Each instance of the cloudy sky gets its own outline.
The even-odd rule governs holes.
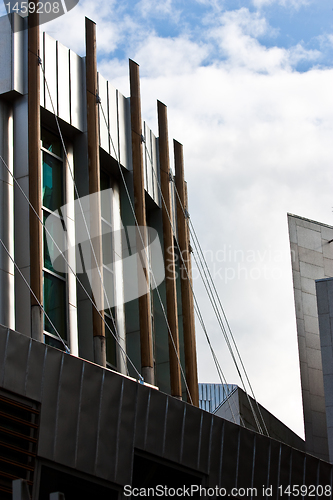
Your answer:
[[[223,304],[258,401],[299,434],[303,434],[299,373],[287,222],[288,212],[333,225],[332,161],[333,157],[333,94],[332,90],[333,6],[331,0],[83,0],[70,13],[42,27],[52,36],[84,56],[84,15],[97,22],[97,36],[99,71],[125,95],[129,96],[128,57],[140,64],[143,116],[157,136],[156,98],[168,105],[169,134],[184,145],[186,176],[188,183],[190,216],[204,250]],[[222,335],[197,278],[195,288],[212,342],[229,383],[239,383],[238,377],[223,342]],[[202,330],[197,326],[199,376],[200,382],[219,382]]]

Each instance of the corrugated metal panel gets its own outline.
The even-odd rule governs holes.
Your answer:
[[[182,402],[171,397],[169,400],[167,417],[165,433],[165,437],[164,454],[165,458],[175,462],[179,462],[180,460],[181,447],[180,444],[182,441],[182,435],[183,431],[185,414],[184,413],[184,406]]]
[[[145,121],[143,124],[144,146],[144,170],[145,174],[144,178],[145,184],[145,188],[150,197],[154,200],[156,204],[160,206],[159,174],[159,168],[158,149],[157,140],[155,136]]]
[[[55,435],[57,426],[57,422],[56,422],[60,383],[60,378],[64,354],[62,352],[55,349],[51,349],[44,346],[47,351],[46,356],[43,375],[43,380],[41,404],[40,427],[38,454],[40,456],[48,459],[53,460],[54,454]],[[66,460],[64,456],[62,460]],[[33,362],[32,357],[30,362]]]
[[[117,95],[118,101],[119,139],[119,153],[120,161],[121,165],[128,169],[128,170],[132,170],[131,143],[130,111],[130,106],[129,99],[127,99],[118,91]]]
[[[40,105],[45,108],[45,82],[44,73],[45,69],[44,62],[44,36],[40,35],[40,56],[42,63],[40,66]]]
[[[57,42],[57,79],[58,93],[57,91],[58,99],[58,116],[68,123],[70,123],[70,82],[69,53],[69,49],[61,44],[60,42]]]
[[[52,112],[53,112],[53,106],[56,113],[58,108],[57,97],[57,58],[56,41],[46,33],[44,33],[44,61],[43,61],[45,72],[45,108]]]
[[[144,139],[143,148],[143,158],[144,166],[143,164],[144,176],[144,188],[149,194],[149,180],[148,182],[149,176],[148,169],[150,164],[148,154],[149,154],[149,150],[147,146],[147,128],[149,132],[148,127],[144,121],[143,126],[143,133]]]
[[[220,483],[224,488],[230,489],[236,484],[237,464],[238,457],[239,435],[239,427],[225,420],[224,429],[223,445],[222,456],[222,463]]]
[[[212,428],[210,444],[210,474],[208,482],[208,486],[215,487],[216,485],[221,486],[221,480],[222,458],[224,442],[224,430],[226,422],[222,419],[214,417],[212,423]]]
[[[26,337],[22,335],[18,336],[9,329],[8,340],[6,347],[6,366],[4,372],[3,387],[8,390],[23,395],[25,394],[25,381],[27,369],[28,354],[30,347],[30,338],[27,343]]]
[[[248,433],[247,430],[242,427],[239,427],[239,442],[237,462],[237,484],[236,482],[238,488],[248,488],[252,485],[253,467],[253,461],[255,456],[254,452],[255,448],[255,433]],[[249,459],[245,461],[241,459],[246,455]]]
[[[95,466],[95,460],[97,445],[100,400],[103,376],[103,371],[99,366],[87,363],[83,363],[83,374],[80,389],[81,393],[80,400],[80,408],[78,430],[76,448],[77,446],[75,467],[87,473],[93,473]]]
[[[0,40],[1,54],[0,77],[0,94],[6,93],[13,90],[12,73],[12,36],[13,38],[11,27],[8,16],[4,16],[0,18]]]
[[[182,464],[195,470],[199,468],[198,465],[200,462],[199,451],[200,453],[201,431],[201,424],[202,412],[198,408],[188,405],[187,404],[186,409],[185,419],[182,438],[183,442],[181,458],[181,462]]]
[[[145,450],[158,455],[159,456],[163,456],[164,448],[164,440],[167,411],[167,402],[163,394],[155,390],[150,390],[150,401],[149,410],[147,416],[147,437],[145,445]]]
[[[332,466],[283,444],[257,434],[164,394],[95,365],[39,343],[27,337],[0,327],[0,386],[23,396],[32,397],[41,404],[38,456],[108,480],[119,485],[131,484],[134,447],[175,467],[181,466],[197,474],[205,474],[207,486],[228,488],[256,486],[259,490],[259,497],[263,486],[272,486],[273,493],[270,498],[279,499],[277,487],[281,484],[332,484]]]
[[[119,159],[119,147],[118,124],[118,114],[117,99],[117,95],[118,91],[108,82],[109,109],[109,120],[110,142],[110,154],[117,162]]]
[[[24,47],[27,47],[27,30],[23,28],[27,21],[22,18],[18,14],[14,13],[15,14],[11,14],[14,27],[12,34],[12,55],[13,59],[12,66],[12,81],[13,89],[23,95],[28,92],[28,83],[24,73],[27,66],[24,64],[27,57],[27,52]]]
[[[11,91],[15,91],[23,94],[27,91],[26,87],[27,83],[24,77],[24,58],[26,54],[24,50],[24,46],[26,39],[26,33],[23,29],[24,23],[25,22],[21,17],[16,14],[12,14],[9,16],[2,16],[0,19],[0,56],[1,60],[0,71],[0,94],[6,93]],[[13,23],[13,28],[12,30],[11,23]]]
[[[24,395],[29,398],[36,401],[40,402],[42,397],[42,387],[43,375],[45,368],[45,364],[47,351],[44,345],[38,342],[31,341],[29,351],[29,360],[27,365],[27,369],[25,383],[25,391]]]
[[[114,478],[121,484],[129,484],[132,476],[132,469],[128,466],[133,463],[134,449],[134,443],[136,428],[136,414],[135,410],[137,403],[138,391],[143,387],[137,383],[127,379],[122,378],[115,374],[109,373],[109,378],[117,379],[117,384],[122,385],[122,390],[121,405],[119,405],[119,416],[117,432],[118,432],[117,441],[117,458]],[[110,447],[108,453],[100,458],[106,460],[110,453]],[[103,433],[101,433],[101,441],[103,438]]]
[[[85,101],[83,98],[85,89],[84,68],[83,59],[71,50],[69,51],[70,65],[70,99],[71,119],[70,123],[76,128],[81,131],[85,131],[85,118],[84,120],[86,106],[85,105]]]
[[[83,361],[75,357],[63,356],[61,374],[59,381],[59,392],[57,404],[56,421],[54,448],[54,460],[70,467],[75,467],[76,443],[72,436],[77,436],[78,432],[78,428],[80,405],[80,389],[83,366]],[[72,409],[68,412],[69,404]]]
[[[159,158],[158,141],[154,134],[151,132],[152,139],[151,140],[152,147],[153,169],[154,169],[153,174],[153,198],[156,204],[160,207],[161,207],[161,200],[160,187],[159,189],[160,183],[160,178],[159,174],[160,170],[159,165]]]
[[[280,484],[280,443],[276,441],[271,440],[270,443],[269,467],[269,472],[267,485],[272,486],[272,490],[277,493],[277,489]]]
[[[98,73],[98,94],[101,100],[101,102],[98,108],[99,112],[99,122],[100,142],[100,146],[109,154],[109,135],[108,131],[109,127],[109,121],[108,98],[108,83],[105,78]]]
[[[254,462],[255,463],[253,481],[254,484],[261,484],[266,487],[270,486],[269,485],[269,466],[270,446],[270,442],[267,437],[256,434],[255,437]]]
[[[100,471],[107,480],[114,480],[117,466],[119,449],[116,453],[110,453],[110,450],[117,450],[119,447],[119,429],[121,421],[121,407],[123,391],[123,386],[124,380],[118,377],[106,376],[103,381],[98,434],[98,445],[96,452],[95,471]],[[110,408],[117,408],[118,411],[110,412]],[[109,460],[105,459],[109,454]]]

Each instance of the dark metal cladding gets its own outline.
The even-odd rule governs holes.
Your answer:
[[[171,486],[185,478],[207,488],[223,487],[229,492],[234,488],[257,488],[257,498],[265,498],[263,488],[270,488],[268,498],[281,499],[281,486],[286,487],[290,484],[332,486],[332,465],[277,441],[241,427],[119,374],[37,342],[26,336],[0,326],[0,389],[9,396],[20,398],[28,397],[40,404],[40,418],[37,460],[47,460],[48,466],[63,467],[67,470],[86,474],[97,481],[106,481],[109,488],[120,488],[140,479],[140,463],[152,468],[150,472],[144,469],[143,481],[150,477],[157,482],[166,470],[165,481]]]

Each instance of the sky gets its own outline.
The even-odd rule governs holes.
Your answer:
[[[140,66],[143,117],[157,136],[157,98],[168,106],[169,136],[184,144],[185,171],[189,196],[189,213],[205,254],[230,325],[258,401],[302,437],[303,425],[295,317],[287,221],[287,212],[333,225],[332,161],[333,157],[333,94],[332,90],[333,4],[330,0],[151,0],[82,0],[69,14],[42,26],[44,30],[80,55],[84,55],[84,15],[97,22],[98,65],[100,73],[125,95],[129,97],[128,58],[135,60]],[[207,329],[228,383],[239,383],[237,373],[225,346],[221,333],[194,267],[194,285]],[[203,332],[197,325],[199,382],[219,382]]]

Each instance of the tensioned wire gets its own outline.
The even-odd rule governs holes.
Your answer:
[[[191,234],[195,238],[191,238],[193,242],[200,259],[200,253],[201,255],[200,264],[205,275],[212,299],[213,299],[218,316],[220,324],[223,326],[224,331],[225,329],[221,316],[216,303],[212,289],[210,285],[210,281],[213,288],[226,323],[237,354],[253,397],[263,424],[266,433],[269,435],[263,416],[257,401],[255,397],[254,392],[237,345],[229,323],[213,280],[205,258],[201,246],[190,218],[189,217],[189,221],[192,227],[193,231],[192,232],[190,228]],[[228,338],[228,344],[232,350],[232,347]],[[207,275],[204,268],[203,262],[205,266],[207,271]],[[208,296],[209,294],[207,288],[206,288]],[[201,274],[199,266],[198,267],[200,274]],[[205,281],[201,275],[203,282]],[[207,277],[208,274],[209,280]],[[250,399],[249,402],[251,404]]]
[[[139,377],[140,381],[143,381],[143,378],[136,368],[128,355],[119,342],[118,338],[110,328],[108,324],[104,321],[103,317],[92,299],[90,295],[64,255],[63,254],[63,258],[67,265],[69,269],[73,274],[85,293],[91,303],[96,310],[99,315],[105,323],[105,325],[108,329],[114,338],[118,345],[121,351],[126,357],[135,371]],[[15,183],[19,188],[24,197],[29,205],[31,209],[41,224],[46,232],[49,236],[59,252],[62,253],[62,252],[57,243],[54,239],[52,235],[46,227],[31,203],[24,191],[4,160],[0,154],[0,158]],[[37,301],[43,312],[49,320],[51,324],[55,330],[58,336],[66,348],[66,350],[70,352],[70,350],[64,342],[62,338],[47,315],[44,308],[36,298],[34,293],[31,288],[29,284],[22,275],[20,270],[17,266],[17,264],[13,261],[19,272],[23,278],[29,289],[32,294]]]
[[[187,268],[182,254],[174,227],[164,198],[162,192],[161,186],[158,178],[153,168],[152,160],[146,146],[145,149],[147,153],[152,167],[161,196],[168,218],[178,250],[184,268],[191,288],[191,292],[193,296],[194,300],[194,309],[196,313],[200,323],[203,330],[208,344],[210,348],[213,359],[217,370],[218,375],[222,384],[228,385],[222,369],[219,362],[212,345],[204,322],[198,302],[192,285],[191,280],[188,274]],[[228,397],[227,396],[228,404],[234,421],[236,424],[236,420]],[[242,416],[241,419],[243,421]]]
[[[202,280],[208,296],[218,321],[223,332],[224,325],[220,323],[219,311],[216,309],[216,305],[214,301],[211,297],[210,295],[209,288],[209,283],[206,282],[203,276],[198,262],[194,252],[193,253],[194,259],[197,265],[197,267],[199,271],[200,276]],[[255,412],[254,411],[251,401],[246,391],[245,387],[244,387],[251,410],[253,414],[255,422],[257,426],[260,433],[263,433],[258,419]],[[242,379],[242,376],[239,369],[233,354],[232,350],[230,350],[230,346],[227,338],[225,338],[225,340],[229,349],[229,351],[236,365],[236,368],[242,382],[243,386],[244,386],[244,383]]]
[[[142,245],[144,249],[149,267],[150,274],[153,278],[155,287],[165,319],[167,319],[163,303],[159,293],[154,275],[150,266],[149,259],[143,240],[134,209],[123,174],[120,163],[117,157],[117,161],[122,178],[128,198],[131,207],[141,240]],[[41,59],[39,57],[39,62],[42,68],[45,82],[47,88],[58,129],[61,139],[67,162],[72,178],[77,196],[84,219],[87,232],[89,237],[89,241],[91,242],[89,232],[84,215],[76,185],[68,158],[66,149],[60,127],[55,110],[47,81]],[[177,358],[189,398],[193,405],[193,402],[186,380],[172,335],[169,325],[167,321],[168,330]],[[108,130],[109,136],[116,156],[116,151],[113,142],[102,105],[97,96],[95,97],[101,106],[102,111]],[[106,297],[107,296],[101,274],[99,271],[99,275]],[[95,253],[92,244],[91,245],[96,265],[99,270]],[[112,314],[111,317],[116,331],[116,326]],[[106,326],[110,329],[104,319],[103,320]],[[143,380],[141,374],[139,379]],[[125,353],[128,359],[128,355]],[[110,310],[109,303],[108,306]],[[112,334],[114,333],[110,330]],[[132,362],[130,363],[134,366]]]
[[[206,329],[198,303],[194,291],[193,286],[186,267],[173,225],[164,201],[159,181],[153,168],[153,161],[146,146],[145,149],[151,164],[153,173],[154,173],[168,217],[178,249],[191,289],[195,303],[194,308],[204,332],[214,360],[220,379],[222,383],[220,372],[226,384],[226,380],[212,345]],[[263,434],[262,429],[248,394],[232,349],[223,324],[221,321],[220,325],[230,352],[235,364],[241,380],[256,424],[258,428],[259,433]],[[176,186],[174,184],[174,188],[176,193],[186,221],[189,217],[181,202]],[[207,293],[211,303],[212,301],[199,267],[198,267],[201,277],[206,288]],[[212,304],[215,313],[217,314],[218,312],[217,308]],[[264,421],[263,422],[268,436],[268,432]],[[259,406],[258,410],[263,421]],[[233,413],[229,402],[230,411]],[[172,174],[170,179],[173,179]]]
[[[103,315],[99,313],[102,319],[104,324],[111,333],[114,338],[118,337],[117,338],[117,342],[120,348],[121,345],[118,339],[120,338],[114,317],[113,316],[103,280],[101,273],[100,268],[98,264],[96,255],[91,239],[89,230],[83,209],[77,187],[74,176],[68,157],[67,151],[63,137],[53,101],[47,80],[45,74],[45,69],[42,62],[41,58],[37,56],[39,63],[42,69],[43,76],[48,93],[56,123],[60,137],[68,168],[73,182],[75,192],[80,209],[83,219],[88,238],[98,273],[99,277],[103,290],[104,297],[106,297],[107,305],[115,332],[114,334],[103,317]],[[121,347],[121,353],[124,357],[125,350]],[[140,374],[140,380],[143,380],[143,378]],[[127,368],[127,374],[129,374],[128,367]],[[96,305],[95,304],[96,310],[98,310]],[[137,374],[139,372],[136,370]]]
[[[226,331],[220,316],[216,303],[214,296],[209,294],[210,285],[207,279],[208,289],[203,277],[199,266],[198,265],[199,272],[202,279],[208,295],[210,301],[219,323],[227,345],[235,365],[241,381],[248,400],[249,405],[253,414],[253,416],[259,431],[259,433],[263,434],[261,426],[250,399],[248,394],[236,359]],[[177,190],[176,186],[174,186],[178,199],[180,205],[184,214],[184,217],[188,220],[190,219],[188,214],[186,210],[182,205],[179,194]],[[259,407],[257,403],[258,410],[261,416],[261,418],[264,424],[267,435],[269,435]],[[195,239],[193,240],[194,246],[196,247]],[[243,364],[243,368],[246,374],[245,368]],[[253,395],[255,402],[256,400],[254,394]],[[191,235],[192,233],[188,225]],[[198,238],[196,237],[196,238],[198,242]],[[202,263],[201,264],[204,271]],[[199,252],[198,254],[200,259]],[[204,255],[203,258],[204,261]]]
[[[8,255],[10,259],[19,273],[24,282],[28,287],[30,292],[33,296],[37,303],[48,320],[59,338],[59,339],[65,348],[66,352],[70,354],[70,350],[69,348],[57,330],[44,308],[31,288],[28,282],[24,276],[22,272],[8,250],[1,238],[0,237],[0,242],[2,246]],[[0,157],[2,161],[2,157],[0,156]]]
[[[265,429],[266,434],[269,436],[269,434],[259,406],[257,402],[245,368],[233,335],[229,324],[226,318],[226,316],[211,275],[206,261],[203,254],[200,243],[194,229],[192,222],[190,220],[193,231],[187,222],[191,236],[194,233],[195,238],[191,238],[196,248],[201,264],[203,270],[205,274],[209,289],[211,289],[202,261],[204,261],[211,281],[213,285],[216,294],[230,333],[243,369],[259,413]],[[234,362],[245,392],[252,412],[259,431],[261,433],[263,433],[258,419],[248,394],[236,359],[229,339],[216,303],[213,293],[209,293],[199,267],[198,268],[214,311],[216,315],[230,353]],[[183,206],[176,186],[174,185],[175,192],[177,196],[181,208],[187,221],[191,219],[186,211]],[[200,253],[198,252],[196,242],[197,242],[202,255],[202,260],[200,257]]]
[[[88,227],[86,221],[78,193],[77,187],[75,182],[74,177],[68,158],[67,152],[57,117],[46,77],[44,67],[39,57],[39,61],[43,72],[45,82],[49,96],[56,121],[66,159],[73,182],[80,208],[83,216],[86,229],[91,245],[93,255],[99,275],[100,279],[108,305],[108,309],[111,309],[105,289],[102,277],[98,265],[96,255],[91,240]],[[178,355],[167,319],[164,307],[157,287],[155,278],[151,268],[150,269],[150,273],[153,278],[155,287],[167,324],[169,332],[178,361],[188,393],[192,403],[193,403],[186,381]],[[139,228],[134,209],[121,168],[120,163],[118,158],[116,158],[123,180],[123,181],[131,207],[137,227]],[[108,128],[110,138],[116,157],[117,155],[106,119],[104,111],[101,102],[100,103],[104,119]],[[105,324],[120,346],[122,352],[125,352],[121,346],[118,340],[103,318]],[[112,313],[111,315],[112,321],[117,334],[117,330]],[[142,242],[143,248],[146,250],[141,234],[140,229],[139,232]],[[148,255],[146,255],[147,261],[150,267]],[[217,360],[215,352],[213,358]],[[84,290],[89,296],[88,292],[84,289]],[[127,358],[129,356],[125,353]],[[103,316],[99,313],[101,317]],[[210,346],[212,347],[209,341]],[[119,337],[118,333],[117,337]],[[141,379],[140,373],[139,375]]]
[[[177,359],[186,389],[188,395],[191,403],[193,406],[193,402],[186,379],[180,360],[174,340],[172,334],[165,310],[157,285],[154,274],[151,267],[147,250],[145,245],[143,239],[139,225],[137,219],[134,208],[126,182],[124,176],[118,155],[114,145],[110,130],[110,127],[106,119],[105,113],[100,99],[96,102],[98,102],[104,118],[105,124],[108,130],[108,135],[111,142],[112,146],[121,176],[126,193],[131,209],[134,219],[136,227],[137,226],[141,241],[145,254],[146,260],[148,264],[149,268],[149,272],[153,279],[154,283],[155,290],[157,294],[166,323],[168,331],[169,336],[171,340]]]

